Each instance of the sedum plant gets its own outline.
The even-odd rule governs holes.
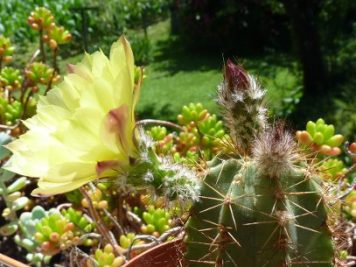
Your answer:
[[[340,155],[341,151],[340,147],[344,140],[343,136],[339,134],[335,134],[335,130],[333,124],[327,125],[324,120],[320,118],[315,122],[309,121],[306,126],[306,131],[297,131],[296,135],[299,142],[302,144],[323,155],[330,156],[335,156]]]
[[[8,90],[12,91],[19,88],[21,84],[22,80],[22,78],[20,74],[20,71],[14,68],[10,67],[5,67],[1,70],[0,75],[0,83],[1,87],[4,87]]]
[[[166,127],[160,126],[155,126],[150,128],[146,133],[155,141],[154,148],[156,153],[160,155],[168,155],[173,156],[174,162],[183,163],[193,167],[198,162],[203,162],[211,159],[217,154],[221,152],[224,148],[224,143],[228,137],[227,136],[222,121],[218,119],[215,114],[210,114],[207,109],[205,109],[201,103],[190,103],[189,105],[183,106],[181,113],[177,116],[177,120],[180,127],[177,126],[178,131],[172,133],[168,131]]]
[[[113,247],[111,245],[107,244],[103,249],[98,249],[95,251],[93,259],[89,260],[88,261],[88,266],[90,267],[94,266],[103,267],[118,267],[122,266],[125,262],[125,258],[122,256],[115,256]]]
[[[11,67],[4,67],[4,64],[11,62],[16,47],[11,43],[10,39],[4,36],[0,35],[0,124],[2,124],[2,129],[8,129],[13,130],[14,135],[20,134],[25,130],[20,121],[34,115],[36,111],[37,94],[46,94],[59,79],[59,70],[57,62],[59,46],[68,43],[71,38],[71,34],[62,27],[55,24],[53,16],[49,10],[43,7],[37,7],[28,18],[28,22],[31,28],[39,32],[39,49],[36,49],[22,70]],[[46,64],[46,42],[53,53],[51,58],[52,68]],[[38,55],[41,55],[41,62],[38,62]]]
[[[28,197],[24,195],[22,191],[28,182],[28,179],[25,177],[21,177],[13,181],[12,181],[15,176],[15,174],[1,169],[0,174],[0,195],[5,203],[5,207],[2,211],[1,215],[7,222],[6,224],[0,227],[0,234],[4,236],[10,236],[14,234],[18,229],[19,224],[17,214],[17,212],[23,209],[28,205],[30,201]]]
[[[331,217],[331,211],[328,206],[328,198],[322,186],[322,181],[317,169],[298,148],[291,134],[284,129],[283,122],[270,125],[266,122],[262,97],[264,93],[254,78],[239,66],[229,61],[225,67],[224,81],[219,90],[219,102],[225,109],[225,116],[235,149],[229,153],[218,155],[209,164],[209,169],[202,186],[200,200],[193,205],[190,218],[187,223],[185,242],[187,249],[185,256],[188,266],[223,266],[228,267],[239,266],[243,267],[260,266],[270,267],[285,266],[336,266],[337,248],[334,244]]]
[[[159,236],[161,234],[166,231],[170,228],[169,226],[171,217],[169,212],[161,208],[155,208],[154,206],[150,205],[147,210],[147,211],[143,212],[142,216],[146,224],[142,226],[142,232],[148,234],[154,234]]]
[[[12,61],[12,56],[14,52],[15,48],[12,44],[9,38],[6,37],[2,35],[0,35],[0,71],[2,68],[3,64],[7,63]]]
[[[341,160],[337,159],[332,158],[328,159],[321,163],[320,170],[322,173],[322,177],[327,180],[331,180],[333,181],[337,180],[345,174],[346,170],[344,163]]]
[[[23,212],[19,219],[19,227],[20,231],[15,235],[14,239],[17,244],[22,247],[26,249],[28,253],[27,252],[26,258],[28,262],[34,265],[40,267],[43,263],[48,265],[52,256],[45,255],[37,250],[38,246],[40,245],[37,241],[35,237],[36,231],[36,224],[40,222],[40,220],[46,216],[47,212],[40,206],[36,206],[29,212]]]
[[[46,54],[44,44],[47,43],[53,54],[53,64],[56,71],[58,71],[57,58],[58,46],[68,43],[71,39],[71,35],[63,26],[56,25],[53,14],[52,15],[51,11],[44,7],[37,7],[30,15],[28,18],[28,23],[33,30],[38,31],[39,35],[39,47],[43,63],[47,62],[46,61]]]

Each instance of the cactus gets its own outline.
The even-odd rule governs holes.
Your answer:
[[[185,242],[187,249],[185,256],[188,266],[249,267],[316,266],[320,267],[333,266],[335,248],[329,224],[327,203],[316,167],[312,166],[299,150],[291,135],[284,128],[284,123],[277,123],[273,126],[263,127],[259,111],[262,99],[251,100],[246,92],[230,92],[231,94],[239,93],[238,103],[225,92],[220,91],[219,100],[233,101],[235,106],[233,114],[227,113],[232,139],[240,153],[216,156],[209,164],[209,170],[204,180],[201,190],[200,200],[193,205],[190,217],[186,225],[186,233]],[[243,69],[228,62],[224,75],[229,88],[251,88],[257,86],[254,78],[245,73]],[[255,112],[246,115],[246,108]],[[225,103],[227,107],[233,107],[229,103]],[[245,116],[246,120],[240,120],[241,116]],[[243,144],[243,140],[250,143]]]

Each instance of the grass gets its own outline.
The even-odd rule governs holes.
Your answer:
[[[210,111],[215,113],[219,110],[215,102],[217,85],[222,81],[222,72],[223,58],[222,54],[218,51],[209,54],[199,53],[191,53],[183,48],[179,41],[169,36],[169,21],[163,21],[149,28],[149,37],[152,42],[152,46],[154,50],[154,59],[152,63],[146,67],[145,72],[147,76],[143,84],[141,98],[138,108],[139,115],[146,117],[161,118],[170,120],[175,119],[182,106],[192,102],[201,102]],[[267,92],[267,101],[272,108],[272,114],[280,116],[286,116],[292,111],[300,96],[301,84],[300,74],[297,70],[296,63],[290,60],[287,56],[270,54],[263,57],[257,57],[239,58],[239,60],[248,70],[257,75],[260,81],[264,86],[270,88]]]
[[[221,80],[221,56],[217,55],[204,55],[192,54],[185,51],[177,40],[170,38],[169,33],[169,22],[165,21],[159,23],[153,27],[149,27],[149,37],[152,42],[154,61],[145,68],[145,73],[146,77],[143,84],[141,94],[141,99],[138,108],[138,114],[146,117],[161,118],[174,120],[181,109],[183,105],[193,102],[202,102],[209,110],[213,111],[217,110],[214,100],[216,88]]]
[[[153,61],[145,69],[145,79],[141,91],[141,96],[137,111],[139,118],[157,118],[171,120],[175,120],[183,105],[193,102],[201,102],[211,112],[215,113],[219,110],[214,101],[218,84],[222,81],[222,75],[223,55],[218,51],[209,54],[199,53],[192,53],[184,49],[179,40],[170,36],[169,31],[169,21],[165,20],[149,27],[148,34],[153,49]],[[262,84],[269,89],[267,93],[267,100],[272,108],[273,114],[284,116],[290,113],[298,99],[301,86],[300,75],[297,70],[296,64],[287,57],[282,55],[269,54],[262,57],[247,57],[238,59],[248,70],[257,75]],[[69,63],[77,63],[82,56],[76,56],[60,62],[62,68]],[[135,32],[129,32],[129,34],[143,34]]]

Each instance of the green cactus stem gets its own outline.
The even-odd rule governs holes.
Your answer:
[[[250,267],[314,266],[319,267],[333,266],[334,250],[331,232],[328,226],[328,217],[319,177],[315,176],[296,151],[292,136],[285,132],[278,126],[269,130],[256,141],[253,148],[253,158],[216,158],[211,163],[210,170],[203,182],[200,200],[193,207],[191,217],[187,224],[187,235],[185,241],[187,245],[186,259],[189,267],[199,266]]]

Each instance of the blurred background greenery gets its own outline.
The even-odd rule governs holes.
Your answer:
[[[226,58],[233,58],[258,77],[260,81],[267,90],[267,100],[272,109],[273,116],[291,119],[293,128],[304,125],[307,120],[322,117],[335,124],[340,131],[349,138],[356,139],[356,79],[355,75],[356,65],[356,1],[351,0],[157,0],[4,0],[0,2],[0,33],[10,37],[16,45],[14,65],[21,66],[37,44],[36,33],[27,27],[26,22],[29,13],[37,6],[46,6],[52,11],[59,23],[67,28],[73,34],[73,41],[64,48],[60,66],[63,70],[68,63],[75,63],[79,61],[84,50],[91,52],[99,48],[108,52],[111,43],[123,33],[127,35],[135,52],[136,64],[145,66],[145,78],[137,116],[174,120],[183,105],[192,102],[201,102],[213,113],[218,109],[214,101],[217,86],[222,80],[221,69]]]

